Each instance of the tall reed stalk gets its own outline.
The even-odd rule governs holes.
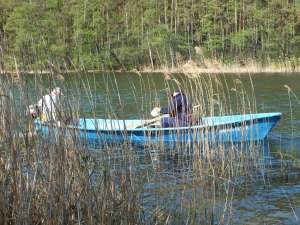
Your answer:
[[[253,179],[260,173],[264,173],[264,167],[260,162],[261,155],[255,143],[242,144],[238,146],[233,143],[225,145],[204,142],[191,146],[175,146],[171,149],[166,149],[163,145],[154,147],[150,145],[142,150],[134,148],[129,142],[118,145],[104,145],[101,150],[92,150],[79,141],[77,131],[73,132],[70,138],[66,138],[65,130],[61,129],[57,135],[53,133],[46,139],[36,135],[32,121],[25,113],[27,105],[36,101],[55,86],[60,85],[65,91],[64,104],[61,110],[61,116],[70,118],[74,121],[81,117],[102,117],[112,119],[124,118],[128,112],[127,103],[132,107],[137,107],[134,111],[137,117],[147,119],[152,107],[166,104],[166,94],[176,89],[183,89],[195,105],[202,105],[195,113],[197,117],[256,112],[253,86],[248,92],[240,79],[231,80],[221,76],[198,76],[190,78],[180,75],[172,75],[158,84],[151,75],[132,74],[126,78],[119,74],[113,73],[102,74],[101,84],[96,82],[98,74],[88,73],[80,68],[81,72],[75,75],[53,71],[47,75],[35,74],[29,83],[26,74],[20,74],[14,79],[6,74],[1,77],[0,92],[0,204],[1,224],[181,224],[226,224],[230,223],[233,196],[239,184],[246,180]],[[161,170],[158,160],[167,161],[173,165],[174,171],[164,174]],[[142,161],[150,162],[151,167],[147,167]],[[124,91],[132,98],[127,100]],[[130,89],[123,86],[126,81]]]

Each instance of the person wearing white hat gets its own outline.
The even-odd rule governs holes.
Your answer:
[[[171,96],[170,104],[166,107],[156,107],[152,110],[151,114],[154,118],[162,114],[167,114],[170,115],[166,117],[162,117],[160,122],[162,127],[166,127],[185,126],[189,126],[192,122],[191,113],[192,115],[192,106],[189,102],[188,99],[182,90],[174,91],[172,95]]]
[[[60,87],[57,87],[53,89],[50,94],[45,95],[39,100],[37,105],[41,113],[41,120],[44,122],[57,121],[59,120],[58,116],[59,112],[59,108],[60,98],[63,94]]]

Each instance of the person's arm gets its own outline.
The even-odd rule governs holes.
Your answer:
[[[161,107],[159,112],[163,114],[169,114],[173,111],[172,108],[174,108],[170,105],[166,107]]]
[[[43,101],[42,98],[38,101],[37,105],[38,107],[42,108]]]
[[[44,105],[44,101],[43,97],[38,101],[37,106],[38,107],[40,114],[41,112],[42,114]]]
[[[168,106],[166,107],[161,107],[160,109],[160,113],[165,114],[169,114],[174,113],[175,110],[176,112],[176,107],[177,103],[176,98],[172,98],[172,99]]]
[[[154,117],[156,117],[160,115],[161,114],[171,114],[173,111],[174,106],[173,108],[172,105],[173,104],[172,102],[169,106],[165,107],[154,107],[152,111],[151,110],[151,115]]]

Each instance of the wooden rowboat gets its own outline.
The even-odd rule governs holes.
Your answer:
[[[237,115],[206,117],[201,118],[201,123],[187,127],[178,127],[166,128],[146,126],[140,126],[148,123],[149,120],[126,120],[82,118],[75,124],[65,126],[61,126],[51,123],[45,123],[35,119],[35,127],[39,133],[46,137],[52,134],[56,134],[62,130],[67,137],[74,137],[82,143],[86,143],[95,147],[100,147],[105,145],[118,144],[125,142],[142,146],[156,144],[162,144],[165,146],[173,146],[179,144],[199,144],[207,142],[212,143],[227,143],[246,142],[264,140],[272,129],[280,119],[283,114],[276,112],[274,113],[264,113]]]

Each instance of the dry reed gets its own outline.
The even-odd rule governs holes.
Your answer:
[[[76,131],[66,138],[65,130],[61,129],[58,134],[53,132],[46,139],[36,135],[29,135],[35,132],[32,122],[25,114],[27,105],[37,101],[39,97],[46,93],[44,79],[48,80],[49,89],[57,85],[62,85],[66,94],[61,117],[70,117],[73,122],[84,116],[84,110],[93,118],[101,116],[112,119],[116,119],[127,116],[126,105],[130,101],[132,106],[137,106],[136,115],[140,118],[148,118],[151,107],[165,103],[165,90],[184,89],[195,105],[202,105],[195,113],[199,117],[240,113],[244,114],[256,112],[256,104],[253,93],[253,88],[247,91],[240,80],[229,81],[222,76],[200,76],[188,78],[177,75],[171,75],[158,85],[150,75],[141,76],[137,73],[137,79],[118,81],[119,75],[112,73],[102,75],[101,91],[105,94],[97,98],[98,85],[96,81],[97,74],[90,74],[83,72],[75,77],[67,74],[59,78],[56,70],[45,76],[35,75],[31,87],[37,95],[33,97],[26,82],[26,76],[20,75],[15,81],[9,76],[2,75],[0,87],[0,195],[1,203],[0,208],[1,224],[175,224],[226,224],[230,223],[232,202],[235,190],[242,181],[254,179],[259,174],[264,174],[264,165],[260,163],[261,155],[256,143],[236,145],[232,142],[226,145],[203,142],[192,146],[175,146],[171,149],[166,149],[163,145],[143,148],[145,161],[150,156],[152,161],[150,169],[141,169],[140,152],[129,143],[123,143],[119,145],[103,145],[101,150],[93,151],[81,143]],[[190,170],[183,173],[173,173],[176,178],[168,177],[164,180],[180,184],[165,186],[163,180],[157,187],[152,189],[147,187],[162,175],[155,159],[164,159],[173,161],[175,166]],[[124,99],[122,83],[126,81],[130,88],[129,93],[133,98],[129,100]],[[97,110],[100,99],[103,107]],[[75,81],[68,83],[69,78]],[[152,197],[147,199],[147,193]]]

